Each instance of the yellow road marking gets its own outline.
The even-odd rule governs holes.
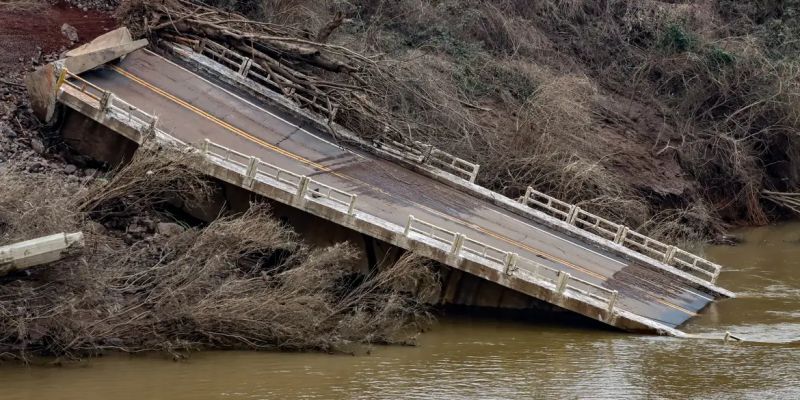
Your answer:
[[[386,195],[392,196],[382,189],[369,184],[358,179],[332,170],[325,166],[280,148],[217,117],[167,92],[129,72],[117,66],[111,66],[114,70],[127,78],[136,82],[154,92],[199,115],[213,123],[226,129],[239,136],[294,160],[332,174],[338,177],[370,188]],[[603,275],[576,265],[568,261],[533,248],[524,243],[519,242],[489,230],[430,208],[407,198],[416,206],[440,217],[481,232],[511,245],[527,250],[532,253],[551,260],[600,279],[609,279]],[[696,316],[697,314],[667,301],[654,297],[657,302],[692,316]]]

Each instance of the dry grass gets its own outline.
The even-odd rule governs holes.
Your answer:
[[[665,229],[692,238],[717,235],[725,222],[763,224],[773,217],[763,207],[760,190],[795,191],[800,185],[800,150],[795,133],[798,128],[798,63],[789,57],[797,31],[791,16],[798,13],[796,5],[758,6],[743,2],[704,2],[552,0],[534,2],[515,0],[424,1],[420,0],[363,0],[346,2],[332,1],[267,2],[270,13],[219,2],[259,18],[313,32],[340,10],[348,19],[331,41],[374,56],[396,80],[377,76],[367,80],[378,95],[370,99],[394,121],[386,126],[367,124],[344,111],[339,116],[344,125],[368,137],[390,131],[431,143],[482,165],[479,183],[513,197],[530,185],[633,226],[653,226],[646,221],[692,209],[694,213],[709,212],[699,220],[709,221],[711,229]],[[663,191],[664,180],[674,180],[683,191]],[[628,159],[641,163],[626,166]]]
[[[436,276],[423,260],[409,255],[394,264],[380,265],[366,275],[355,270],[356,251],[346,243],[316,249],[306,246],[296,234],[272,217],[267,206],[255,204],[244,214],[222,217],[205,226],[196,226],[174,236],[149,236],[137,241],[122,240],[125,233],[98,229],[97,221],[126,226],[125,221],[143,213],[151,214],[169,200],[207,196],[210,185],[188,168],[176,168],[181,157],[167,159],[140,151],[131,163],[90,185],[66,184],[56,176],[8,174],[0,177],[5,189],[0,195],[0,243],[61,230],[83,229],[87,234],[87,246],[79,257],[31,270],[31,274],[4,278],[0,288],[0,358],[27,358],[34,355],[52,355],[72,358],[93,355],[109,350],[128,352],[162,351],[179,356],[181,352],[207,348],[227,349],[334,350],[353,343],[407,343],[430,319],[426,305],[439,288]]]

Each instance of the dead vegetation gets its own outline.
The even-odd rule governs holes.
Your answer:
[[[335,121],[365,136],[388,134],[428,142],[481,164],[480,183],[514,197],[529,185],[657,235],[676,235],[690,239],[718,235],[726,223],[762,224],[779,215],[759,196],[763,188],[792,192],[800,183],[797,152],[798,105],[796,33],[798,6],[791,3],[761,7],[754,3],[722,1],[679,2],[657,1],[549,1],[484,0],[428,2],[419,0],[309,1],[234,2],[219,0],[207,2],[245,15],[272,29],[280,25],[281,35],[292,36],[325,55],[329,48],[349,48],[363,56],[346,55],[347,60],[367,59],[368,63],[355,63],[349,81],[358,83],[358,99],[339,97]],[[175,31],[201,37],[198,29],[164,26],[168,13],[163,11],[157,18],[148,17],[149,25],[162,25],[166,38]],[[311,40],[334,21],[337,27],[323,44]],[[654,221],[678,221],[682,228],[656,228]],[[205,12],[183,3],[183,16]],[[308,68],[301,60],[291,57],[286,60],[296,69]],[[221,41],[236,49],[228,34]],[[358,105],[365,99],[371,104],[368,110]],[[373,119],[375,109],[387,118]]]
[[[148,235],[137,241],[116,226],[128,226],[125,221],[145,215],[164,214],[166,202],[208,195],[214,186],[188,168],[177,168],[184,160],[178,154],[166,158],[140,152],[130,164],[88,184],[66,183],[57,176],[9,172],[0,175],[4,190],[0,195],[0,243],[67,229],[81,229],[88,234],[86,248],[80,257],[5,278],[0,287],[0,358],[27,359],[38,354],[77,358],[112,350],[127,352],[162,351],[179,356],[182,352],[203,348],[306,350],[334,351],[349,344],[380,343],[407,343],[430,319],[425,306],[439,287],[433,271],[420,259],[409,255],[392,265],[381,265],[367,273],[355,269],[355,250],[345,243],[325,248],[310,248],[294,233],[271,216],[267,205],[255,204],[244,214],[223,216],[209,224],[189,227],[181,233]]]

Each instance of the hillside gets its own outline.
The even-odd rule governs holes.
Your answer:
[[[340,13],[344,17],[327,41],[372,56],[404,84],[382,93],[379,103],[389,108],[409,137],[429,142],[481,164],[480,184],[516,197],[529,185],[659,236],[688,240],[715,238],[730,224],[762,224],[788,215],[760,197],[761,190],[794,191],[798,185],[798,132],[800,112],[800,89],[798,85],[798,2],[672,1],[629,1],[549,0],[538,2],[507,0],[485,1],[360,0],[352,1],[215,1],[211,3],[261,21],[292,28],[312,39]]]

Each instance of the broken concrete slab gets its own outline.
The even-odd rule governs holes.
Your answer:
[[[0,277],[15,271],[22,270],[35,266],[52,262],[59,260],[67,254],[67,250],[73,248],[80,248],[84,246],[82,231],[73,233],[61,233],[21,242],[16,243],[9,245],[0,247]]]
[[[116,59],[123,57],[127,54],[148,45],[148,41],[144,39],[134,41],[127,27],[122,27],[97,37],[92,41],[67,52],[63,59],[44,65],[28,75],[25,80],[34,113],[39,119],[45,122],[50,122],[54,114],[56,100],[55,99],[60,71],[64,68],[75,74],[79,74],[97,67]]]
[[[121,27],[98,37],[91,41],[75,49],[68,51],[65,55],[65,65],[71,73],[78,74],[84,72],[123,56],[133,51],[148,45],[148,41],[145,39],[134,41],[131,37],[129,30],[125,27]]]

